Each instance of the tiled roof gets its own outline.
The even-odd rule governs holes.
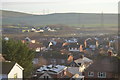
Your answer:
[[[115,74],[118,70],[118,64],[117,60],[111,57],[107,58],[105,58],[99,59],[93,62],[94,63],[90,65],[85,71],[92,71],[101,72],[99,71],[106,72],[115,72]]]

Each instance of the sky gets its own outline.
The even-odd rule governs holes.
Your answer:
[[[1,0],[1,4],[0,9],[4,10],[15,11],[27,13],[32,14],[44,14],[59,13],[67,13],[71,12],[76,13],[103,13],[101,12],[106,13],[118,13],[118,4],[119,0]]]

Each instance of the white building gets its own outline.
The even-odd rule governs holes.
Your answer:
[[[5,37],[4,40],[8,41],[10,39],[7,37]]]
[[[0,71],[1,72],[0,75],[0,80],[5,78],[6,79],[18,79],[22,80],[23,78],[23,71],[24,69],[18,64],[14,62],[1,62],[2,66],[0,66],[2,70],[3,71]]]

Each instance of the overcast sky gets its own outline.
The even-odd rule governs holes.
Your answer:
[[[118,4],[119,0],[1,0],[2,4],[1,2],[2,5],[0,9],[7,10],[16,11],[28,13],[33,14],[43,14],[58,13],[66,13],[70,12],[81,13],[102,13],[100,12],[107,13],[118,13]]]

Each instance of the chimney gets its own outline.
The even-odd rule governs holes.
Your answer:
[[[80,45],[80,52],[83,52],[83,47],[84,46]]]

